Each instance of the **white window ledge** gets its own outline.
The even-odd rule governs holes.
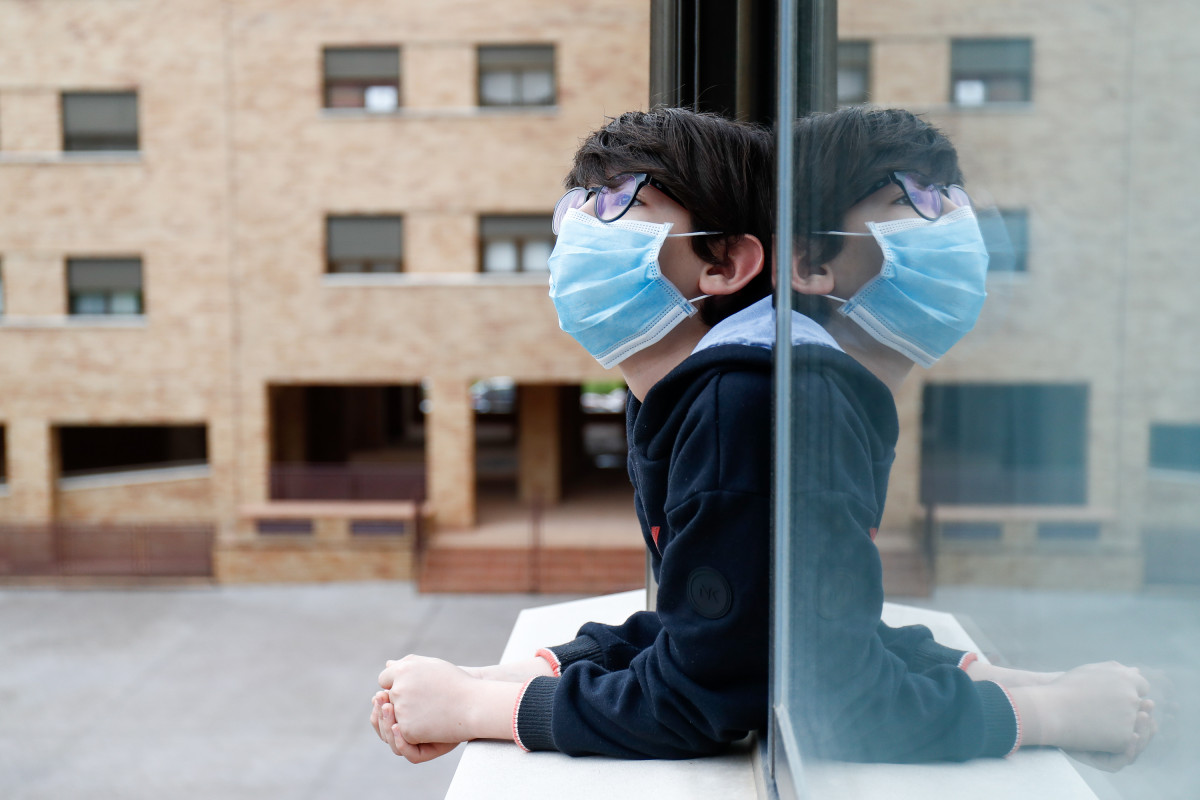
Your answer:
[[[492,118],[505,115],[518,116],[536,116],[553,117],[559,115],[559,105],[538,106],[464,106],[429,108],[411,108],[401,107],[391,111],[371,111],[364,108],[321,108],[320,113],[322,119],[332,121],[353,121],[360,122],[366,120],[392,121],[403,120],[430,120]]]
[[[26,152],[0,151],[0,164],[61,164],[84,165],[140,165],[143,160],[143,151],[30,151]]]
[[[211,478],[211,469],[209,464],[193,464],[182,466],[127,470],[59,478],[58,485],[61,490],[76,490],[106,488],[131,485],[193,480]]]
[[[389,286],[393,287],[446,286],[502,286],[525,287],[534,286],[547,287],[549,279],[549,272],[531,273],[497,273],[457,272],[435,273],[403,272],[399,273],[325,273],[322,277],[322,285],[329,287],[368,287]]]
[[[573,800],[653,797],[657,800],[692,800],[697,797],[748,800],[761,797],[754,748],[740,746],[721,756],[683,761],[630,761],[601,757],[575,758],[552,752],[525,753],[510,742],[478,741],[467,745],[445,800],[509,800],[568,795]],[[804,764],[807,800],[829,800],[849,798],[904,800],[969,797],[973,800],[1010,800],[1015,797],[1052,797],[1058,800],[1097,800],[1095,795],[1059,750],[1041,748],[1021,751],[1007,759],[981,759],[963,764],[894,765],[829,762]],[[521,612],[501,660],[506,662],[527,658],[541,646],[569,641],[582,623],[592,620],[617,624],[644,606],[645,591],[634,591],[530,609]],[[978,652],[978,647],[952,614],[887,603],[882,616],[889,625],[926,624],[938,639],[949,646]]]
[[[55,329],[92,327],[126,329],[146,328],[147,324],[146,314],[78,314],[76,315],[50,315],[36,316],[0,315],[0,328],[15,329]]]

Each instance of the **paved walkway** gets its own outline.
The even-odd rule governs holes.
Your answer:
[[[455,755],[415,767],[389,754],[365,723],[375,678],[387,658],[417,651],[465,663],[490,662],[500,653],[519,608],[566,599],[531,596],[419,596],[406,582],[299,586],[104,590],[0,589],[0,796],[8,800],[47,798],[214,800],[294,798],[441,798],[457,762]],[[1140,763],[1110,780],[1090,776],[1101,798],[1192,800],[1200,796],[1200,728],[1200,593],[1088,594],[945,588],[926,604],[964,614],[1011,662],[1047,669],[1112,657],[1145,667],[1154,676],[1164,731]]]

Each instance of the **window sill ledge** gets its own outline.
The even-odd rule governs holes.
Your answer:
[[[550,273],[482,273],[474,272],[410,273],[327,273],[322,276],[322,284],[329,287],[371,287],[386,286],[397,287],[482,286],[547,287]]]
[[[717,757],[677,761],[658,760],[630,761],[602,757],[574,758],[553,752],[524,753],[511,742],[479,741],[468,743],[445,800],[472,800],[478,797],[519,800],[540,796],[557,796],[568,786],[574,800],[606,800],[612,797],[653,797],[664,800],[716,797],[738,800],[762,797],[753,749],[735,746],[731,752]],[[810,800],[830,800],[848,797],[926,800],[930,797],[970,797],[974,800],[998,800],[1029,795],[1029,787],[1038,787],[1038,796],[1075,800],[1097,800],[1095,795],[1059,750],[1037,747],[1004,759],[982,759],[962,764],[855,764],[836,762],[805,763],[804,777]],[[581,623],[590,620],[620,624],[630,613],[644,608],[645,590],[634,591],[529,609],[520,613],[501,660],[505,662],[526,658],[542,645],[571,640]],[[940,641],[958,649],[980,650],[953,615],[926,609],[885,603],[884,620],[890,625],[926,624]]]
[[[21,330],[91,328],[134,329],[144,329],[147,325],[146,315],[123,315],[119,314],[105,315],[79,315],[13,316],[0,316],[0,329]]]
[[[375,120],[380,121],[466,119],[491,118],[508,115],[515,116],[554,117],[560,113],[560,108],[557,104],[549,106],[458,106],[415,108],[402,107],[391,111],[371,111],[359,108],[336,109],[326,108],[320,109],[320,119],[330,121],[354,121]]]
[[[141,165],[143,161],[143,151],[88,151],[0,152],[0,164],[59,164],[82,165]]]

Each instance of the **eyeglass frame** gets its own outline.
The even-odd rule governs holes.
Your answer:
[[[607,185],[599,185],[591,187],[578,186],[568,189],[555,204],[552,220],[552,233],[557,236],[562,219],[570,208],[581,208],[593,194],[609,193],[614,189]],[[679,205],[683,205],[675,194],[657,179],[645,172],[616,174],[611,181],[627,176],[635,179],[635,186],[625,207],[614,217],[606,219],[597,214],[596,218],[605,224],[617,221],[629,211],[643,186],[649,185],[661,192],[668,198]],[[559,209],[570,195],[579,191],[585,192],[583,201],[577,205],[565,207],[560,214]]]
[[[958,189],[966,200],[965,206],[974,207],[965,188],[958,184],[938,184],[931,181],[926,185],[937,190],[936,196],[938,205],[936,216],[928,216],[923,213],[914,200],[900,175],[913,175],[928,178],[923,173],[913,170],[894,170],[875,183],[864,193],[853,202],[851,206],[857,205],[872,194],[890,184],[894,184],[900,187],[913,210],[922,218],[932,222],[938,219],[943,215],[942,196],[946,197],[959,206],[965,205],[950,198],[950,189]]]

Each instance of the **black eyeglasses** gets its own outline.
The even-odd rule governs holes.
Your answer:
[[[645,173],[627,173],[615,176],[612,180],[612,186],[574,187],[566,192],[556,204],[552,221],[552,232],[557,236],[562,220],[568,211],[582,207],[592,195],[596,194],[595,215],[599,220],[606,223],[618,220],[629,210],[641,189],[647,185],[652,186],[673,201],[679,203],[678,198],[658,180]]]
[[[956,184],[935,184],[926,176],[916,171],[893,171],[875,183],[850,205],[855,205],[885,186],[893,183],[901,187],[912,208],[923,218],[931,221],[940,218],[943,212],[943,195],[958,207],[972,207],[972,202],[964,188]]]

